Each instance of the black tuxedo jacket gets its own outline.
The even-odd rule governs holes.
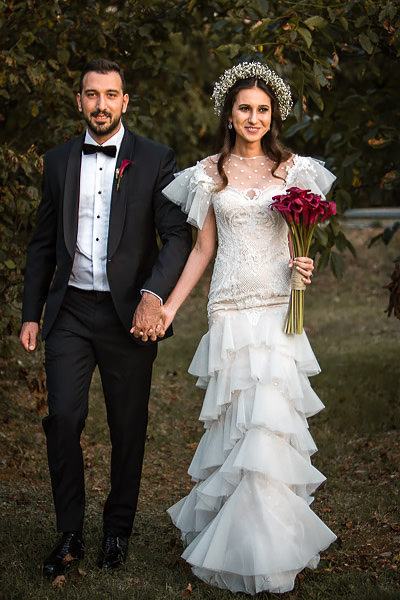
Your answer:
[[[173,178],[175,167],[175,156],[170,148],[132,133],[126,129],[116,163],[117,169],[125,158],[134,161],[125,170],[118,190],[114,179],[111,203],[107,255],[107,273],[114,306],[127,333],[131,327],[133,314],[140,299],[140,289],[144,288],[155,293],[165,300],[173,288],[184,266],[191,248],[191,229],[179,208],[162,195],[161,191]],[[46,153],[44,160],[42,199],[38,209],[36,225],[28,247],[24,289],[22,319],[39,323],[45,303],[46,307],[43,323],[43,339],[47,336],[55,321],[64,298],[72,268],[77,237],[81,157],[84,134]],[[159,250],[157,242],[157,231],[163,247]]]

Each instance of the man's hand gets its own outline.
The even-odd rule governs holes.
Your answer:
[[[141,337],[142,341],[146,342],[149,338],[153,341],[156,341],[159,333],[162,328],[162,308],[160,300],[155,295],[148,292],[143,292],[142,298],[134,313],[132,325],[130,332],[137,338]]]
[[[36,349],[37,343],[37,337],[39,330],[39,324],[36,322],[24,322],[20,334],[20,342],[26,351],[32,352]]]

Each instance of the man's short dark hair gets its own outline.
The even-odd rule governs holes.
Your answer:
[[[97,58],[90,61],[84,68],[81,74],[79,84],[79,92],[82,93],[82,84],[84,76],[89,72],[95,72],[103,74],[106,74],[110,72],[116,72],[120,75],[122,84],[123,93],[125,93],[126,88],[126,84],[124,75],[122,70],[116,62],[101,58]]]

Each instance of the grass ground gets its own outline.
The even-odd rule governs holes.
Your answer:
[[[40,422],[45,410],[45,390],[40,354],[33,357],[24,355],[14,340],[10,340],[10,359],[2,365],[3,397],[0,461],[2,519],[0,525],[0,568],[2,573],[0,600],[50,599],[113,600],[234,599],[238,596],[209,587],[196,579],[180,557],[182,545],[164,510],[190,490],[191,484],[186,471],[203,428],[197,420],[203,396],[186,371],[201,335],[206,331],[205,305],[208,282],[206,275],[176,319],[176,336],[160,345],[153,381],[147,446],[139,507],[127,562],[117,575],[106,575],[96,571],[95,563],[101,535],[101,511],[108,487],[109,444],[100,384],[96,374],[91,390],[90,411],[83,440],[86,469],[87,504],[85,532],[86,556],[79,569],[71,572],[62,587],[55,588],[41,576],[42,559],[55,540],[53,509],[45,455],[45,441]],[[400,322],[383,314],[389,297],[382,287],[388,281],[392,267],[391,260],[400,253],[398,246],[366,248],[366,241],[372,234],[371,230],[353,231],[349,234],[358,251],[357,259],[349,258],[344,280],[338,282],[327,272],[318,273],[306,297],[306,328],[323,372],[312,380],[314,388],[326,405],[326,409],[310,420],[311,432],[320,450],[312,461],[327,477],[327,481],[317,492],[313,508],[338,536],[338,540],[324,553],[318,571],[305,571],[298,578],[294,591],[284,596],[288,600],[400,600],[399,464],[400,460]],[[259,599],[273,599],[279,596],[260,594]]]

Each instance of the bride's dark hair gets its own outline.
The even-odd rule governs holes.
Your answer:
[[[218,189],[219,191],[225,188],[228,183],[228,179],[224,169],[224,164],[231,152],[236,140],[236,133],[234,128],[228,129],[228,120],[232,113],[233,105],[239,92],[244,89],[249,89],[254,87],[258,87],[266,93],[271,99],[271,123],[270,130],[261,138],[261,146],[264,154],[273,161],[272,176],[281,163],[289,158],[292,154],[289,149],[282,145],[278,138],[280,132],[282,127],[282,119],[280,114],[276,97],[271,87],[262,80],[255,78],[249,78],[237,81],[227,93],[221,114],[218,134],[217,137],[217,147],[220,154],[217,165],[218,172],[221,178],[221,184]],[[275,177],[282,179],[280,176]]]

